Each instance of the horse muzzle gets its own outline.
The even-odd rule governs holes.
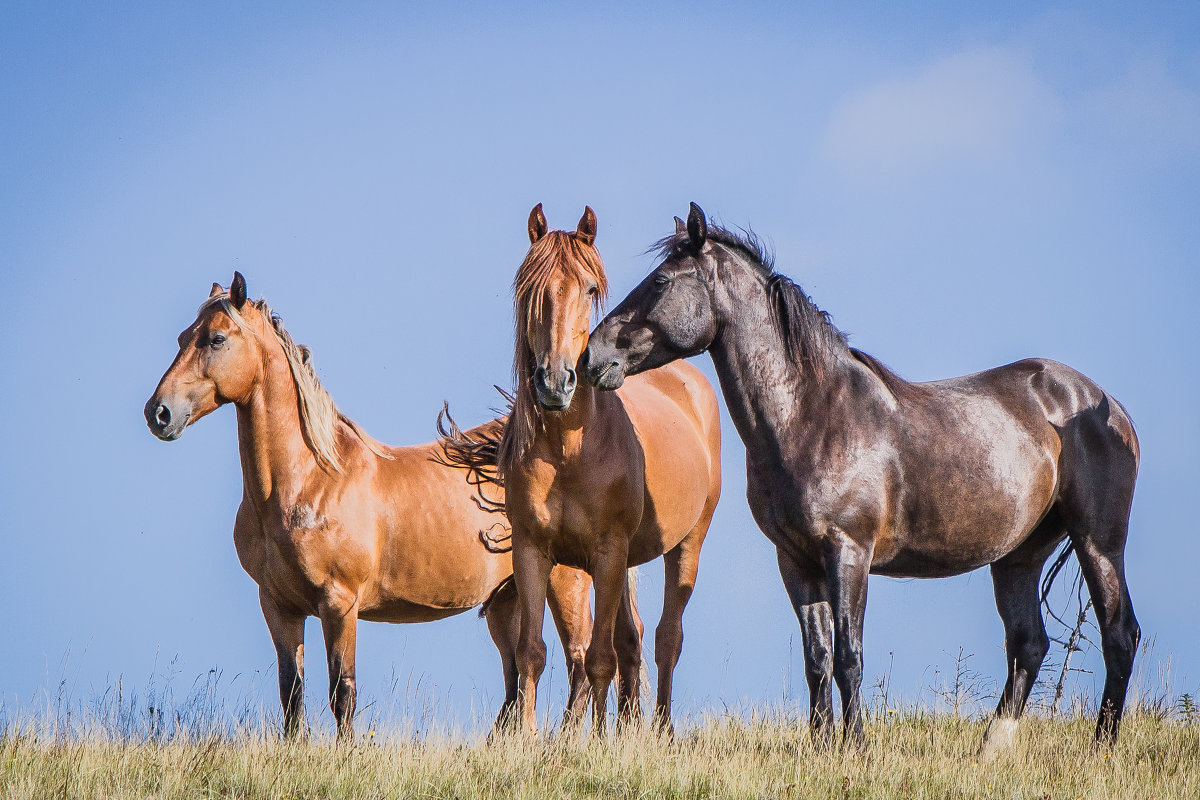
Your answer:
[[[626,375],[624,366],[621,361],[614,357],[595,352],[589,347],[586,353],[585,377],[590,384],[602,390],[614,390],[622,386]]]
[[[577,375],[575,370],[568,367],[560,370],[548,370],[540,366],[535,369],[533,377],[533,384],[538,402],[544,409],[554,411],[562,411],[569,408],[577,382]]]
[[[157,397],[152,397],[145,406],[144,415],[150,431],[158,438],[164,441],[174,441],[181,436],[191,417],[191,413],[172,408],[170,404],[159,400]]]

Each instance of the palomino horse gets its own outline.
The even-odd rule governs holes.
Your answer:
[[[716,394],[700,372],[686,363],[663,368],[630,382],[620,393],[596,392],[589,384],[576,382],[576,364],[587,345],[591,312],[604,298],[608,282],[595,246],[596,217],[588,207],[575,232],[549,231],[540,204],[530,213],[528,228],[531,246],[515,277],[516,344],[514,362],[517,384],[513,407],[498,448],[499,474],[505,483],[507,512],[512,525],[513,564],[521,608],[518,713],[525,732],[536,733],[536,687],[546,659],[541,635],[547,580],[555,563],[587,570],[595,584],[595,623],[584,666],[592,688],[595,734],[605,731],[607,690],[618,670],[619,719],[628,720],[636,714],[641,624],[629,602],[626,569],[664,555],[666,574],[663,614],[656,632],[655,659],[658,670],[656,721],[669,728],[673,671],[682,649],[682,614],[694,587],[700,551],[720,493],[720,427]]]
[[[355,704],[355,649],[357,620],[406,623],[438,620],[480,605],[503,662],[506,695],[497,726],[509,719],[517,695],[516,645],[519,621],[510,555],[486,548],[480,534],[498,525],[496,516],[480,506],[464,472],[442,463],[438,443],[396,448],[377,443],[338,410],[311,366],[308,349],[296,344],[264,301],[247,302],[245,279],[237,272],[227,293],[216,283],[196,319],[178,338],[179,352],[144,408],[150,431],[167,442],[180,438],[185,428],[227,402],[236,406],[244,489],[233,530],[239,562],[258,585],[262,611],[277,652],[280,690],[287,736],[303,732],[304,619],[316,615],[322,623],[328,661],[330,702],[340,738],[351,737]],[[562,568],[551,575],[549,601],[567,655],[570,690],[566,720],[581,718],[587,699],[583,657],[590,638],[589,579],[581,571]]]
[[[1008,679],[980,755],[987,758],[1009,743],[1048,647],[1039,601],[1039,577],[1045,560],[1066,536],[1076,553],[1097,610],[1107,674],[1096,733],[1098,741],[1111,742],[1117,733],[1139,634],[1124,576],[1124,549],[1140,452],[1131,419],[1117,401],[1080,373],[1050,360],[1030,359],[965,377],[926,383],[907,383],[870,356],[848,347],[845,338],[792,280],[776,272],[755,237],[711,227],[694,203],[686,224],[676,219],[676,233],[658,243],[662,263],[596,328],[586,358],[586,379],[599,387],[614,389],[627,377],[707,350],[712,356],[730,413],[747,449],[748,499],[756,521],[778,550],[778,565],[803,633],[813,732],[824,742],[832,737],[831,674],[840,689],[846,738],[861,742],[862,631],[868,573],[912,577],[947,577],[989,564],[1006,636]]]

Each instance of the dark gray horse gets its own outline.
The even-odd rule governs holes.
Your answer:
[[[1070,537],[1055,567],[1074,549],[1096,606],[1107,674],[1095,737],[1103,743],[1115,741],[1140,633],[1126,584],[1123,555],[1140,451],[1131,420],[1119,403],[1088,378],[1053,360],[1028,359],[973,375],[928,383],[907,383],[872,357],[848,346],[845,337],[791,279],[776,272],[756,237],[709,226],[701,209],[693,204],[686,224],[676,218],[676,233],[657,244],[663,261],[593,332],[584,359],[588,381],[603,389],[619,388],[625,377],[707,351],[713,359],[728,408],[747,449],[748,498],[755,520],[777,549],[779,569],[801,626],[814,736],[824,743],[833,739],[831,676],[841,692],[845,739],[861,743],[862,634],[868,573],[909,577],[944,577],[990,565],[997,604],[1005,629],[1009,677],[980,752],[987,759],[1009,743],[1049,645],[1040,610],[1039,576],[1055,547]]]

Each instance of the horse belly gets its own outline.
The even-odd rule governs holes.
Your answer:
[[[366,621],[390,623],[414,623],[435,621],[462,613],[468,609],[462,607],[438,608],[422,604],[409,602],[400,598],[392,597],[378,605],[360,610],[359,618]]]
[[[397,530],[389,532],[381,548],[376,579],[364,592],[363,605],[369,614],[388,617],[387,621],[423,621],[443,618],[480,604],[512,571],[510,553],[490,553],[481,540],[481,533],[489,531],[498,523],[498,516],[451,506],[438,508],[422,508],[397,521]]]
[[[903,493],[891,548],[881,548],[871,570],[880,574],[913,577],[943,577],[966,572],[992,563],[1011,552],[1027,538],[1052,504],[1058,483],[1055,455],[1025,432],[987,423],[985,416],[974,440],[964,442],[951,459],[926,473],[927,480],[912,482],[902,488]],[[910,476],[918,470],[905,470]]]

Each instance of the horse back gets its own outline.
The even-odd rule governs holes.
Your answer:
[[[1062,441],[1082,428],[1104,429],[1137,458],[1140,451],[1132,420],[1125,408],[1094,381],[1071,367],[1051,359],[1031,358],[959,378],[917,385],[922,387],[941,388],[990,396],[1007,408],[1020,423],[1031,428],[1046,424],[1054,429],[1057,438]]]

